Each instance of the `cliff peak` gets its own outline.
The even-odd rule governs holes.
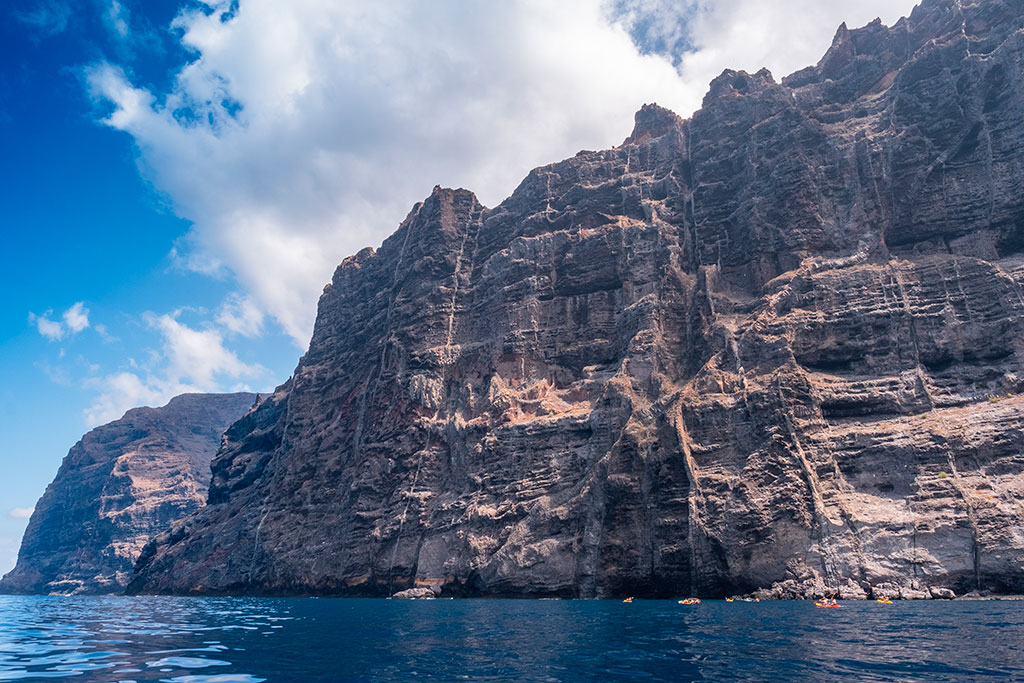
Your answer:
[[[59,594],[121,593],[131,577],[133,565],[146,542],[175,521],[203,506],[210,477],[210,462],[220,446],[222,433],[254,406],[258,395],[249,393],[219,394],[179,394],[162,407],[129,409],[123,418],[91,430],[69,451],[56,476],[35,507],[23,539],[16,567],[0,580],[0,593]]]
[[[654,103],[645,104],[635,114],[635,124],[632,132],[622,144],[625,145],[638,144],[654,138],[660,137],[682,126],[683,120],[676,114],[670,110]]]
[[[709,90],[704,99],[703,106],[707,107],[709,103],[725,98],[734,97],[742,97],[756,95],[776,85],[775,81],[770,71],[765,67],[752,74],[739,70],[726,69],[710,83]]]

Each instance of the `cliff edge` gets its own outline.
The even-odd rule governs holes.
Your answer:
[[[256,394],[239,393],[231,394],[184,394],[160,408],[141,407],[130,410],[120,419],[89,431],[68,453],[55,478],[37,504],[25,532],[16,567],[0,580],[0,593],[49,594],[94,594],[123,592],[140,551],[153,536],[204,505],[210,478],[210,462],[220,445],[222,432],[254,405]]]
[[[345,259],[320,299],[315,334],[293,377],[232,428],[213,468],[208,507],[174,525],[143,551],[130,593],[387,595],[416,586],[437,586],[444,594],[573,597],[719,595],[761,589],[767,596],[924,597],[977,590],[1024,592],[1024,13],[1010,0],[927,0],[897,24],[840,29],[822,61],[779,82],[769,72],[725,72],[712,83],[701,110],[687,121],[653,104],[643,108],[624,144],[534,170],[504,203],[488,210],[469,191],[437,188],[380,247]]]

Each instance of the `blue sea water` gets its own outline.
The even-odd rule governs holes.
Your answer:
[[[1024,681],[1024,602],[898,602],[893,605],[851,601],[839,609],[818,609],[804,602],[728,603],[708,600],[694,607],[667,601],[604,601],[292,599],[120,597],[82,598],[0,596],[0,680],[171,681],[178,683],[253,683],[259,681],[826,681]]]

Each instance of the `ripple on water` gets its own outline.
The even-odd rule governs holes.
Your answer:
[[[190,669],[203,668],[214,666],[230,666],[231,662],[219,660],[195,657],[166,657],[156,660],[147,662],[147,666],[151,668],[157,668],[174,667]]]
[[[949,681],[1024,680],[1024,603],[911,603],[882,607],[869,603],[847,603],[844,610],[822,611],[803,603],[728,604],[711,600],[686,609],[672,602],[638,601],[630,605],[608,602],[548,601],[431,601],[144,598],[0,598],[0,681],[59,678],[96,682],[256,683],[263,681],[406,681],[411,679],[495,681],[804,681]]]
[[[268,679],[260,678],[247,674],[220,674],[218,675],[189,675],[163,679],[160,680],[170,683],[260,683]]]
[[[66,677],[72,675],[68,672],[58,671],[49,671],[35,672],[22,669],[22,670],[13,669],[8,671],[0,672],[0,681],[8,681],[23,680],[43,677],[48,678]]]

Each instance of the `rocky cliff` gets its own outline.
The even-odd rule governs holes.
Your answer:
[[[68,452],[55,478],[37,504],[24,536],[16,567],[0,581],[0,593],[61,594],[121,593],[131,576],[133,564],[147,541],[175,521],[204,506],[210,478],[210,461],[220,445],[223,431],[252,407],[257,395],[239,392],[234,394],[184,394],[160,408],[138,408],[128,411],[121,419],[91,430]]]
[[[725,72],[712,83],[701,109],[688,121],[652,104],[638,111],[634,132],[621,145],[534,170],[508,200],[488,210],[468,191],[437,188],[376,252],[369,248],[342,262],[321,298],[314,336],[293,377],[232,428],[213,466],[209,505],[156,539],[140,558],[130,592],[385,595],[414,586],[438,586],[447,595],[581,596],[721,594],[759,589],[774,596],[886,594],[914,598],[980,589],[1024,592],[1024,11],[1019,0],[926,0],[907,19],[839,32],[820,63],[776,82],[770,73]]]

